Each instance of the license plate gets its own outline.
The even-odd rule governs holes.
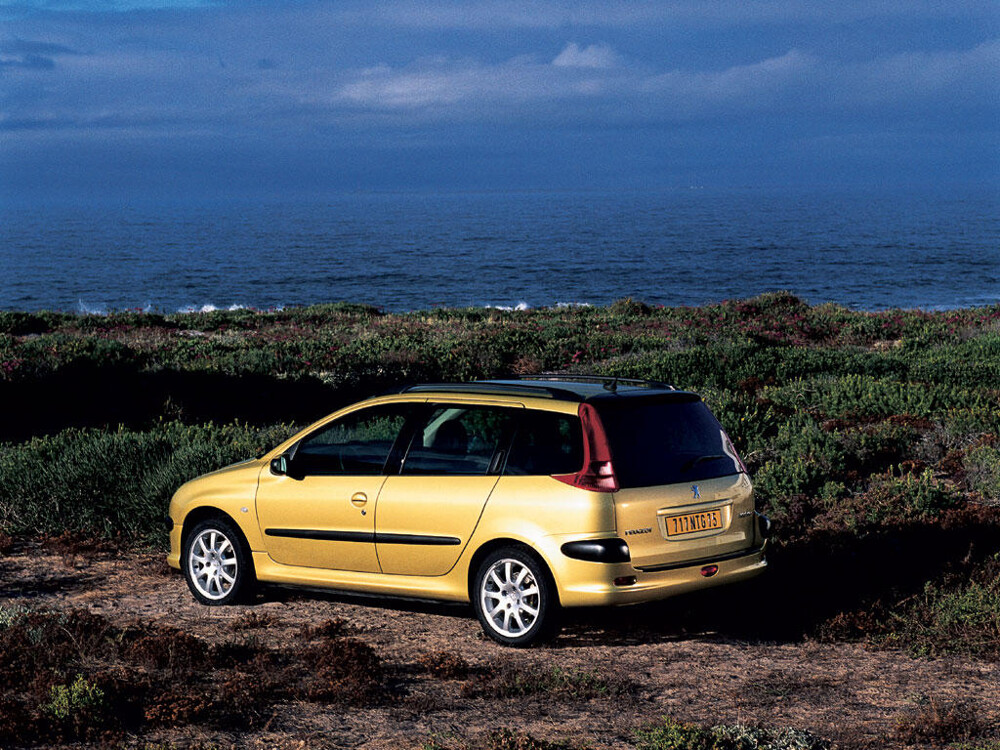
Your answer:
[[[702,512],[673,516],[665,518],[666,533],[668,537],[694,533],[722,528],[722,518],[721,509]]]

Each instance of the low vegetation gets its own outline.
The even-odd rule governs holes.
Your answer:
[[[667,718],[662,724],[640,731],[637,736],[636,750],[830,750],[830,743],[814,736],[808,732],[789,728],[771,729],[741,725],[719,725],[706,727],[678,722]]]
[[[340,619],[301,629],[275,649],[242,634],[265,624],[252,610],[232,622],[235,636],[210,644],[183,631],[138,620],[121,626],[84,610],[53,611],[0,606],[0,666],[6,678],[0,688],[0,747],[29,747],[82,743],[113,748],[134,746],[134,739],[165,730],[242,731],[267,728],[283,713],[280,704],[296,701],[344,710],[394,705],[416,686],[422,672],[433,680],[457,681],[456,691],[465,699],[505,702],[523,709],[525,700],[584,704],[593,700],[625,699],[636,694],[637,687],[618,678],[556,668],[516,667],[506,662],[471,668],[459,654],[435,651],[417,658],[417,665],[383,660]],[[667,719],[632,736],[635,750],[827,750],[829,743],[802,730],[729,725],[705,727]],[[973,706],[935,704],[898,720],[898,735],[925,738],[977,738],[983,730],[977,723],[961,729],[960,720],[978,721]],[[477,737],[434,737],[423,744],[424,750],[546,750],[584,748],[591,745],[541,739],[512,729],[497,729]]]
[[[211,646],[182,631],[138,621],[120,628],[101,616],[77,609],[66,612],[0,608],[0,669],[5,677],[0,689],[0,746],[47,744],[75,741],[106,741],[144,730],[192,725],[220,728],[258,728],[274,715],[276,703],[296,700],[343,705],[377,705],[388,697],[383,663],[368,645],[350,636],[316,635],[308,629],[278,651],[256,645],[252,639],[236,639]]]
[[[0,312],[0,406],[8,416],[0,425],[0,543],[66,532],[114,540],[116,545],[164,544],[162,518],[171,492],[184,481],[208,470],[261,453],[300,426],[348,402],[417,380],[456,380],[547,371],[596,373],[661,380],[701,392],[733,437],[755,479],[759,504],[777,523],[769,576],[732,594],[749,597],[760,617],[725,629],[743,637],[849,639],[926,656],[955,651],[1000,658],[1000,306],[940,312],[909,311],[857,312],[833,305],[810,306],[785,293],[696,308],[661,308],[626,299],[607,307],[503,311],[486,309],[436,310],[397,315],[358,305],[328,305],[266,313],[246,310],[170,316],[127,312],[103,316]],[[99,683],[103,698],[74,687],[76,674],[60,675],[60,702],[91,694],[95,707],[115,696]],[[693,613],[693,624],[717,629],[723,613],[708,605]],[[314,695],[337,693],[335,688],[314,687]]]

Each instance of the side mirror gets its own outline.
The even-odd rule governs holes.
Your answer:
[[[272,474],[279,475],[289,475],[290,460],[288,454],[283,454],[270,461],[270,470]]]

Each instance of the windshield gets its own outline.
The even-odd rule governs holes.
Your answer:
[[[697,481],[739,473],[741,469],[737,456],[721,426],[702,401],[643,401],[600,403],[598,409],[609,439],[614,466],[621,488],[644,487]]]

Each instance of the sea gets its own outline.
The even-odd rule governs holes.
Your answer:
[[[686,188],[628,192],[387,192],[342,194],[308,198],[14,205],[0,206],[0,309],[98,313],[134,309],[171,313],[247,307],[268,310],[340,301],[369,304],[390,312],[445,307],[490,307],[520,309],[566,305],[603,305],[628,297],[652,304],[693,306],[784,289],[811,303],[834,302],[853,309],[917,308],[934,310],[1000,304],[1000,192],[995,188]]]

